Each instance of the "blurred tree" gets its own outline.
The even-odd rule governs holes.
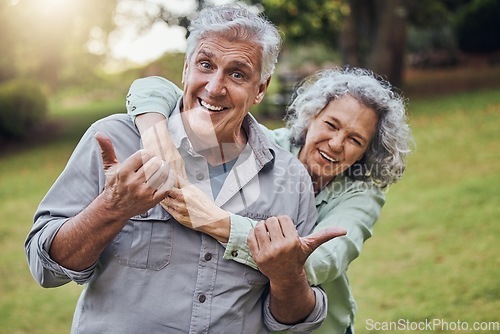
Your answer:
[[[456,25],[458,41],[459,45],[463,51],[473,53],[486,53],[500,51],[500,39],[498,35],[500,30],[500,1],[496,0],[473,0],[465,6],[461,7],[456,18]]]
[[[344,63],[354,66],[360,66],[369,68],[375,72],[384,76],[396,86],[401,85],[404,65],[404,54],[406,42],[406,33],[408,13],[413,0],[378,0],[374,1],[354,0],[349,0],[350,14],[347,18],[341,32],[340,43],[341,52],[343,56]]]
[[[290,0],[286,1],[278,0],[248,0],[247,2],[251,4],[261,6],[270,20],[277,25],[284,34],[286,38],[287,43],[299,44],[316,42],[320,42],[335,50],[338,46],[338,33],[342,28],[344,21],[349,15],[350,9],[347,0],[320,0],[312,1]]]
[[[380,74],[385,76],[395,85],[401,84],[404,61],[404,53],[406,42],[406,28],[408,13],[415,0],[320,0],[312,1],[290,0],[286,1],[276,0],[250,0],[249,3],[262,5],[267,16],[280,27],[286,36],[287,42],[298,43],[309,43],[313,41],[318,41],[327,45],[334,49],[340,49],[343,63],[359,67],[367,67]]]
[[[334,50],[340,50],[343,63],[353,66],[366,67],[384,76],[398,87],[402,82],[407,42],[407,28],[409,24],[419,27],[442,27],[444,23],[449,25],[455,14],[461,8],[474,1],[481,2],[499,2],[495,0],[338,0],[317,0],[313,1],[293,0],[243,0],[243,2],[257,7],[264,11],[267,17],[279,27],[286,37],[286,45],[298,44],[303,45],[319,42]],[[186,28],[196,11],[220,1],[200,0],[193,0],[191,8],[183,13],[179,12],[165,1],[148,1],[126,0],[130,2],[150,3],[150,8],[139,15],[148,18],[143,21],[145,28],[160,19],[171,25],[177,25]],[[239,2],[235,0],[225,2]]]
[[[38,0],[4,0],[0,6],[0,45],[3,54],[0,63],[0,81],[17,76],[27,76],[36,77],[47,84],[51,89],[55,89],[59,81],[62,69],[86,62],[90,63],[76,75],[81,76],[92,72],[97,58],[89,52],[88,43],[91,38],[101,38],[102,54],[105,54],[106,36],[114,28],[113,14],[118,0],[103,1],[95,0],[75,0],[71,1],[55,0],[42,1]],[[91,36],[91,30],[100,29],[103,33],[99,36]]]

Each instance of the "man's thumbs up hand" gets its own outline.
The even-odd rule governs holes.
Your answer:
[[[322,244],[334,238],[346,235],[347,230],[337,227],[331,227],[311,234],[305,237],[300,237],[291,219],[286,216],[278,216],[269,218],[256,224],[255,228],[248,234],[248,244],[253,257],[261,272],[276,282],[284,282],[300,275],[304,272],[304,264],[311,253]]]
[[[108,210],[113,210],[122,217],[127,219],[131,217],[145,212],[165,198],[167,191],[171,189],[175,182],[175,177],[166,163],[160,159],[143,150],[137,151],[121,163],[117,159],[113,144],[107,136],[101,133],[97,133],[95,137],[101,149],[103,167],[106,177],[106,182],[103,194]]]
[[[110,139],[102,133],[96,133],[95,137],[101,149],[101,153],[102,157],[104,170],[106,174],[111,170],[113,166],[119,165],[119,161],[117,160],[113,145]]]

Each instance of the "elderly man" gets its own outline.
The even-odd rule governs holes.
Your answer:
[[[142,150],[139,134],[127,115],[113,115],[93,124],[80,141],[65,169],[40,204],[25,245],[31,273],[43,287],[56,287],[72,281],[87,285],[78,302],[73,320],[72,333],[262,333],[271,330],[289,330],[293,332],[306,332],[318,326],[325,317],[326,297],[320,289],[310,288],[305,275],[270,275],[269,279],[257,271],[233,261],[223,260],[224,248],[216,239],[180,225],[158,204],[168,193],[176,178],[162,160]],[[237,6],[223,6],[204,10],[191,24],[183,73],[184,91],[168,123],[168,130],[186,165],[187,177],[225,210],[258,220],[284,214],[292,218],[300,234],[309,234],[316,217],[310,181],[304,168],[293,156],[268,141],[248,112],[253,104],[260,103],[266,91],[279,51],[281,41],[275,27],[263,18]]]

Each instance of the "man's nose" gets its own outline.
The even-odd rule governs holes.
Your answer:
[[[225,85],[224,77],[222,73],[218,72],[217,72],[210,76],[210,77],[206,85],[206,89],[208,93],[212,96],[216,96],[225,95],[227,92]]]

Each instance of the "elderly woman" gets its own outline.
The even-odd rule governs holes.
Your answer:
[[[402,97],[393,91],[391,85],[368,70],[356,68],[337,68],[321,71],[303,81],[287,111],[287,127],[267,132],[268,137],[279,145],[297,156],[307,169],[313,182],[318,219],[315,231],[320,231],[330,227],[340,227],[347,231],[346,236],[335,238],[321,245],[306,259],[305,268],[311,285],[322,285],[329,298],[328,315],[318,333],[352,333],[356,309],[346,272],[350,263],[359,256],[364,242],[371,237],[374,225],[385,202],[384,190],[400,179],[405,168],[405,159],[410,151],[411,135]],[[164,205],[180,222],[227,243],[225,257],[256,268],[264,268],[286,261],[286,250],[267,257],[263,255],[280,248],[272,247],[272,235],[277,227],[285,231],[288,225],[286,217],[272,218],[257,224],[252,220],[223,212],[201,194],[193,191],[183,196],[178,194],[166,199]],[[129,114],[136,117],[136,124],[142,133],[164,117],[159,112],[167,116],[175,104],[180,90],[164,79],[154,77],[137,80],[132,86],[127,101]],[[155,141],[145,141],[145,147],[160,152]],[[211,225],[200,221],[213,216]],[[178,158],[175,162],[182,168],[182,160]],[[157,112],[143,114],[145,110]],[[182,206],[181,201],[190,201]]]

